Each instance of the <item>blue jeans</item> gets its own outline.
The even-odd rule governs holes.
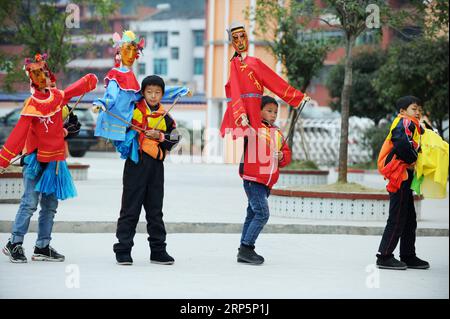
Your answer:
[[[36,210],[39,202],[40,201],[41,210],[39,214],[38,225],[38,235],[36,243],[36,247],[41,248],[46,247],[51,242],[51,234],[57,207],[58,207],[58,200],[54,194],[49,195],[41,194],[33,189],[41,176],[39,175],[34,180],[26,178],[24,173],[23,181],[24,183],[24,193],[21,199],[21,203],[12,228],[12,235],[10,239],[11,243],[23,242],[25,235],[28,231],[31,217]],[[26,164],[23,169],[25,172]]]
[[[270,213],[269,212],[268,198],[270,194],[270,189],[266,186],[262,184],[244,180],[244,187],[249,203],[247,210],[247,215],[245,220],[240,243],[249,246],[254,246],[256,240],[269,218]]]

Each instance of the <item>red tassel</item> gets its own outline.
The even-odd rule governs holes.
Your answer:
[[[119,66],[120,68],[121,62],[121,57],[119,51],[117,51],[114,58],[114,67],[118,68]]]

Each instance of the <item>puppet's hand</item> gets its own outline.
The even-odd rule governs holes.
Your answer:
[[[103,111],[106,111],[106,108],[102,105],[93,105],[91,109],[93,111],[91,112],[98,113],[99,113],[100,109]]]
[[[306,103],[310,101],[311,99],[312,98],[305,93],[303,98],[301,102],[305,102]]]

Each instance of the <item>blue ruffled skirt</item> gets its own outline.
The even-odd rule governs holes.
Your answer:
[[[27,165],[24,171],[25,177],[33,180],[37,178],[39,179],[36,184],[35,191],[46,195],[55,194],[58,200],[64,200],[70,198],[76,197],[77,195],[76,189],[66,161],[57,161],[49,162],[43,171],[42,168],[41,163],[37,161],[36,153],[31,154],[26,156],[24,160],[25,164]]]

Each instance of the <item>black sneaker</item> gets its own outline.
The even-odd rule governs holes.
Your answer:
[[[403,270],[407,270],[407,266],[405,263],[394,258],[394,256],[385,256],[377,255],[377,259],[376,264],[378,268],[383,269]]]
[[[2,250],[5,255],[9,257],[10,261],[13,263],[27,263],[27,259],[24,253],[24,249],[21,242],[12,244],[9,240],[6,245]]]
[[[400,260],[406,264],[407,266],[407,268],[418,269],[426,269],[430,268],[430,264],[414,255],[410,256],[400,256]]]
[[[172,257],[164,250],[165,251],[157,252],[151,252],[151,254],[150,259],[151,263],[166,265],[170,265],[174,264],[175,261],[173,257]]]
[[[65,256],[64,256],[60,254],[54,249],[49,245],[45,246],[47,247],[41,248],[35,247],[34,249],[34,253],[32,257],[33,262],[34,261],[47,261],[58,262],[62,262],[65,260]]]
[[[237,262],[241,263],[245,263],[255,265],[260,265],[264,262],[264,258],[256,253],[253,247],[248,246],[244,245],[241,244],[240,248],[238,249]]]
[[[133,264],[133,260],[130,253],[128,252],[118,252],[120,253],[116,253],[116,260],[118,265],[131,265]]]

